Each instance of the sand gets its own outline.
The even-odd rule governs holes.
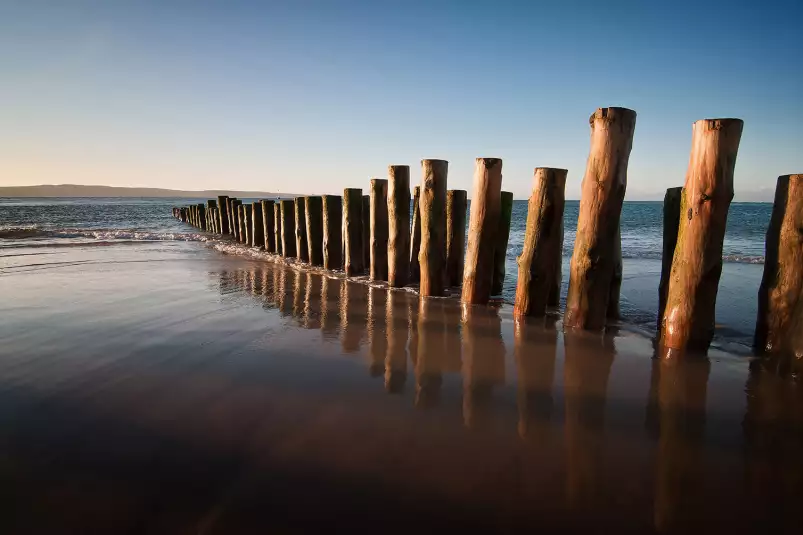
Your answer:
[[[422,300],[407,292],[385,290],[267,262],[228,256],[200,244],[159,243],[125,246],[55,248],[3,259],[0,283],[0,531],[4,533],[232,533],[372,530],[382,532],[482,531],[507,530],[656,532],[661,531],[799,532],[803,476],[803,393],[795,380],[770,373],[748,359],[715,349],[704,362],[655,361],[650,340],[625,326],[608,337],[562,333],[559,318],[516,324],[509,306],[463,308],[452,299]]]

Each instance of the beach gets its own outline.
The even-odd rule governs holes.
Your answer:
[[[100,236],[6,238],[0,277],[0,477],[4,491],[0,530],[15,533],[201,533],[306,532],[346,525],[390,532],[430,532],[443,529],[662,532],[667,531],[800,532],[802,395],[794,378],[777,377],[744,355],[715,346],[703,362],[654,360],[652,341],[638,322],[624,322],[605,336],[562,332],[559,314],[540,321],[514,322],[509,303],[464,308],[454,299],[422,299],[408,290],[393,291],[265,258],[238,245],[193,239],[141,239],[119,229]],[[630,261],[647,263],[631,281],[626,260],[623,297],[649,293],[649,259]],[[745,264],[723,277],[723,286],[740,284],[741,269],[760,271],[761,265]]]

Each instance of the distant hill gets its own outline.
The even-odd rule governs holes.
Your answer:
[[[176,190],[157,188],[137,188],[102,186],[62,184],[58,185],[20,186],[0,187],[0,197],[162,197],[201,198],[208,199],[223,195],[241,198],[271,198],[280,197],[287,198],[299,196],[295,194],[251,191],[236,191],[214,190],[192,191]]]

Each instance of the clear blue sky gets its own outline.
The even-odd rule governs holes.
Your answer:
[[[639,112],[629,171],[628,199],[643,198],[684,182],[693,120],[714,117],[739,117],[746,121],[736,169],[736,193],[774,188],[777,175],[803,171],[803,2],[675,1],[591,2],[365,1],[158,1],[0,0],[0,185],[75,183],[203,189],[220,188],[309,193],[336,192],[347,186],[365,187],[370,176],[385,176],[387,164],[410,164],[417,183],[422,157],[450,160],[449,188],[470,189],[475,156],[503,157],[504,187],[520,197],[528,196],[534,166],[568,167],[567,195],[576,199],[589,147],[588,116],[599,106],[626,106]]]

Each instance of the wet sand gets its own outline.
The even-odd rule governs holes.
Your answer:
[[[515,324],[509,306],[463,308],[453,300],[421,300],[406,292],[391,292],[270,263],[226,256],[197,244],[170,243],[72,249],[36,259],[19,255],[0,277],[0,533],[234,533],[368,530],[384,532],[485,531],[561,531],[799,533],[803,527],[799,507],[803,493],[803,388],[792,378],[780,376],[745,358],[713,350],[708,359],[684,362],[655,360],[650,340],[626,329],[608,337],[562,333],[558,318]]]

